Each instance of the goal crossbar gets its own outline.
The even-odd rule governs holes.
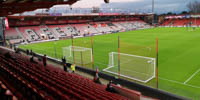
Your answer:
[[[152,67],[153,69],[152,76],[149,76],[149,78],[145,80],[143,80],[129,76],[129,75],[120,74],[120,76],[134,80],[141,82],[146,83],[154,78],[155,78],[155,73],[156,69],[155,68],[156,64],[155,60],[156,62],[155,58],[148,57],[135,55],[128,54],[122,53],[121,54],[120,52],[120,56],[122,55],[125,56],[137,58],[149,60],[151,60],[153,65]],[[117,55],[119,54],[118,52],[111,52],[110,54],[109,52],[109,57],[112,56],[111,58],[112,60],[112,64],[110,64],[112,65],[108,64],[108,67],[104,69],[103,70],[103,71],[116,75],[118,75],[118,72],[109,70],[111,69],[115,69],[112,67],[119,67],[114,65],[114,60],[113,62],[114,58],[114,54]],[[141,74],[145,74],[147,75],[149,74],[137,72],[136,71],[132,71],[130,70],[129,72],[133,72]],[[120,68],[123,72],[123,66],[120,65],[122,68]],[[124,71],[128,72],[127,71],[128,70],[130,69],[128,69]],[[120,63],[122,62],[121,60]]]
[[[84,56],[84,58],[87,57],[91,58],[89,59],[90,61],[89,62],[93,61],[92,60],[92,49],[90,48],[81,47],[77,46],[67,46],[69,47],[65,47],[61,48],[63,49],[63,55],[67,57],[66,58],[72,58],[73,57],[73,53],[76,55],[80,55],[82,53]],[[74,59],[82,59],[80,58],[74,57],[76,58]],[[70,55],[65,55],[65,53],[69,54]],[[86,51],[87,55],[85,53]],[[71,59],[67,59],[69,60]]]

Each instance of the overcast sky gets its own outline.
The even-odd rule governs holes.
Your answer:
[[[152,0],[110,0],[110,3],[105,5],[104,0],[80,0],[71,7],[78,8],[90,8],[96,6],[96,7],[105,8],[116,8],[121,9],[134,10],[140,12],[145,11],[149,11],[150,13],[152,6]],[[190,2],[195,1],[200,1],[200,0],[155,0],[155,12],[159,13],[174,12],[179,12],[183,11],[188,10],[186,5]]]

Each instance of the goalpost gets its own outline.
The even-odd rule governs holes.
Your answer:
[[[74,63],[78,64],[82,64],[82,65],[91,63],[92,61],[92,49],[90,48],[81,47],[77,46],[70,46],[66,47],[63,47],[62,49],[64,58],[65,56],[68,62],[69,61],[72,63],[76,62]]]
[[[155,58],[153,58],[141,56],[134,55],[121,53],[114,52],[110,52],[112,53],[109,53],[109,63],[107,68],[103,69],[103,71],[116,75],[118,75],[118,66],[120,66],[120,76],[130,79],[132,79],[141,82],[146,83],[152,79],[155,78]],[[118,63],[118,54],[120,54],[120,63]],[[118,65],[119,64],[121,65]]]

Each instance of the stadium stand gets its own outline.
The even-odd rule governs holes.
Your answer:
[[[56,37],[52,31],[45,25],[40,25],[42,26],[39,26],[41,33],[37,33],[40,34],[44,36],[46,36],[46,38],[50,40],[53,39],[57,39],[59,37]]]
[[[94,22],[78,24],[74,24],[56,25],[47,25],[33,26],[11,27],[10,29],[6,30],[6,39],[10,41],[12,43],[16,43],[24,40],[28,43],[40,42],[48,40],[56,40],[64,38],[68,38],[72,36],[78,37],[89,36],[92,34],[104,34],[120,32],[125,31],[141,29],[146,28],[150,28],[150,25],[149,25],[143,21],[138,19],[137,19],[133,21],[126,21],[108,22],[104,21],[98,22]]]
[[[48,28],[52,30],[53,32],[53,34],[54,32],[56,36],[60,38],[64,37],[71,36],[71,32],[68,32],[67,26],[65,25],[48,25]]]
[[[120,24],[124,22],[113,22],[114,25],[122,31],[125,31],[127,29]]]
[[[27,42],[31,42],[35,41],[46,40],[58,39],[58,35],[57,37],[56,34],[50,29],[45,25],[41,25],[43,26],[38,26],[22,27],[18,27],[17,30],[19,30],[19,33],[22,34],[22,35]]]
[[[19,32],[21,33],[26,40],[31,42],[32,41],[36,41],[40,40],[41,37],[37,34],[37,33],[39,29],[36,27],[18,27]]]
[[[200,19],[199,18],[195,19],[193,19],[195,18],[191,19],[191,22],[193,26],[200,26]]]
[[[17,32],[15,28],[12,28],[7,31],[6,30],[6,34],[5,32],[7,38],[10,39],[20,39],[21,38]]]
[[[188,19],[177,19],[175,20],[174,21],[173,26],[182,26],[186,25],[191,21]]]
[[[10,43],[14,44],[15,43],[21,43],[19,42],[23,40],[23,39],[20,35],[19,33],[18,35],[18,31],[17,33],[16,28],[10,28],[9,30],[5,31],[5,36],[7,40],[10,40]]]
[[[107,23],[107,24],[110,28],[112,32],[119,32],[121,30],[117,28],[118,27],[113,24],[114,23],[109,22],[111,23]]]
[[[181,27],[186,27],[187,25],[194,26],[200,26],[200,19],[196,18],[198,19],[192,18],[190,19],[167,19],[160,25],[163,26],[168,26]]]
[[[96,34],[100,32],[96,29],[96,25],[94,24],[88,24],[88,27],[87,27],[85,32],[87,33],[87,32],[95,34]]]
[[[27,100],[25,99],[32,100],[44,99],[51,100],[57,99],[62,100],[98,100],[98,99],[105,100],[128,100],[128,98],[119,95],[114,93],[108,92],[105,90],[105,86],[94,83],[93,81],[81,76],[74,74],[67,73],[59,69],[54,68],[50,65],[47,67],[45,69],[39,61],[38,64],[31,63],[27,57],[10,51],[10,52],[4,49],[0,48],[1,52],[0,57],[1,63],[0,61],[1,78],[0,76],[1,81],[4,79],[6,79],[5,83],[11,86],[9,88],[13,95],[20,99],[21,100]]]
[[[71,25],[68,25],[67,29],[70,34],[74,36],[80,36],[80,32],[76,29],[77,28]]]
[[[107,25],[105,22],[96,22],[95,25],[97,31],[101,33],[110,33],[111,31],[111,30]]]
[[[13,94],[8,88],[10,88],[12,87],[8,85],[5,80],[4,81],[0,76],[0,80],[1,80],[3,81],[0,81],[0,98],[4,100],[17,100],[17,97],[14,95]],[[12,90],[14,90],[13,88]],[[19,96],[19,95],[18,94],[18,96]]]
[[[72,31],[74,31],[73,27],[74,28],[75,28],[76,31],[77,29],[78,34],[74,36],[81,36],[79,35],[83,36],[85,33],[86,35],[85,31],[88,26],[86,25],[88,24],[72,24],[71,27],[72,25],[71,30]]]
[[[123,29],[128,30],[134,30],[146,28],[150,28],[150,25],[149,25],[143,21],[139,20],[134,20],[136,21],[127,21],[129,22],[124,21],[119,23],[120,22],[115,22],[115,26],[116,25],[120,28],[122,29],[120,30],[125,30]]]
[[[169,19],[165,21],[160,25],[163,26],[169,26],[172,20],[173,19]]]

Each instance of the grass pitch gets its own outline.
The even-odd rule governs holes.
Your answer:
[[[120,49],[121,53],[124,53],[149,57],[156,58],[156,38],[159,37],[159,89],[161,89],[172,93],[190,98],[196,100],[200,100],[200,40],[200,27],[193,31],[190,31],[186,28],[155,28],[153,29],[149,29],[133,31],[117,33],[118,34],[110,34],[98,36],[93,36],[94,44],[94,65],[99,67],[101,70],[107,67],[109,60],[109,52],[118,52],[118,36],[120,36]],[[72,45],[72,40],[59,40],[61,41],[48,42],[33,44],[25,45],[21,45],[20,48],[31,49],[35,52],[43,54],[48,54],[46,55],[60,59],[62,56],[62,47],[66,47]],[[73,41],[75,46],[79,46],[89,48],[91,48],[91,37],[86,37],[84,38],[78,38]],[[156,80],[154,79],[149,82],[145,85],[155,86]],[[83,65],[89,68],[92,68],[91,64]],[[131,68],[129,69],[126,70],[132,70]]]

